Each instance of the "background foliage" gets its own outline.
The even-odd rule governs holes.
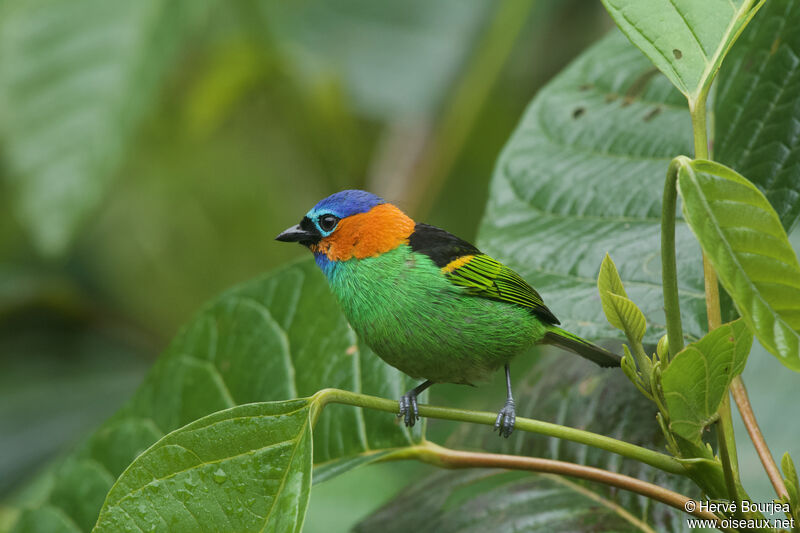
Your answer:
[[[692,150],[689,117],[681,94],[616,30],[597,2],[415,2],[413,9],[362,0],[296,2],[125,2],[4,0],[0,5],[0,479],[0,530],[22,517],[21,527],[49,531],[89,530],[110,485],[136,454],[163,434],[210,412],[251,401],[295,398],[331,385],[393,398],[408,384],[355,342],[312,264],[299,262],[230,290],[188,320],[204,300],[303,253],[271,241],[321,197],[344,187],[364,187],[396,201],[413,216],[473,239],[533,282],[568,328],[592,338],[618,338],[602,315],[594,281],[603,254],[611,250],[631,299],[643,307],[649,325],[644,341],[654,343],[663,333],[658,250],[661,185],[669,158]],[[797,137],[797,70],[800,42],[791,29],[800,16],[781,1],[765,6],[725,63],[712,109],[717,158],[746,175],[764,191],[789,231],[798,219]],[[520,412],[661,448],[660,432],[636,392],[621,376],[548,354],[515,365]],[[468,473],[425,478],[359,526],[360,530],[416,527],[427,513],[418,503],[422,486],[449,496],[435,525],[457,529],[462,508],[524,517],[526,504],[504,502],[510,492],[531,501],[548,496],[554,509],[579,493],[590,499],[563,508],[562,523],[591,526],[597,486],[563,483],[550,477]],[[353,525],[430,468],[402,463],[360,469],[313,487],[306,531],[341,530]],[[385,449],[419,438],[399,430],[388,415],[336,406],[338,417],[321,417],[315,433],[315,481],[336,471],[340,457]],[[756,351],[745,372],[757,413],[775,452],[800,449],[771,405],[796,400],[796,387],[774,359]],[[497,443],[482,428],[432,423],[428,434],[460,447],[500,449],[622,469],[631,468],[577,446],[525,435]],[[697,339],[706,324],[698,246],[685,224],[678,223],[678,264],[685,334]],[[493,410],[502,395],[500,382],[474,391],[442,385],[431,392],[436,403]],[[666,508],[600,489],[596,498],[624,501],[625,507],[668,531],[683,524]],[[769,499],[768,482],[748,477],[762,475],[742,433],[742,475],[758,501]],[[86,439],[81,439],[127,400],[126,406]],[[623,531],[634,523],[610,510]],[[568,64],[528,105],[538,88]],[[163,347],[167,351],[143,377]]]

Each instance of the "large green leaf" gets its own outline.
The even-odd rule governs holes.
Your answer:
[[[762,193],[747,179],[721,164],[709,161],[687,159],[678,172],[678,188],[683,201],[682,208],[684,215],[718,274],[720,281],[733,300],[739,312],[763,345],[787,367],[800,372],[800,264],[776,213]]]
[[[398,397],[413,384],[356,342],[356,336],[341,313],[314,261],[303,261],[230,290],[200,312],[175,338],[127,405],[96,432],[53,473],[49,493],[23,514],[23,524],[35,524],[38,505],[56,507],[87,531],[94,522],[110,486],[136,456],[166,434],[201,417],[239,404],[282,400],[311,395],[323,388],[334,387],[390,398]],[[314,462],[332,473],[363,462],[387,448],[403,446],[418,441],[421,429],[411,434],[389,414],[337,405],[330,407],[315,429]],[[34,530],[17,525],[17,532]],[[82,487],[93,489],[81,496]]]
[[[651,531],[636,517],[610,500],[598,496],[569,480],[557,476],[488,470],[475,470],[465,472],[436,474],[424,482],[412,484],[396,499],[357,526],[354,531],[363,532],[404,533],[410,531],[419,533],[505,531],[634,532]]]
[[[650,59],[691,102],[697,101],[709,87],[724,57],[739,34],[758,8],[753,6],[757,0],[704,0],[700,2],[693,0],[602,0],[605,6],[619,27]]]
[[[41,252],[55,255],[65,249],[78,226],[101,201],[125,147],[140,120],[157,94],[157,88],[188,28],[206,11],[212,0],[144,0],[132,2],[121,0],[78,0],[67,2],[55,0],[9,0],[2,3],[0,19],[0,133],[18,214]]]
[[[571,330],[593,338],[620,336],[603,322],[599,303],[591,282],[606,251],[614,255],[630,298],[641,306],[650,327],[644,341],[653,343],[665,332],[660,285],[659,222],[666,158],[692,153],[691,124],[682,98],[669,90],[666,78],[653,73],[646,58],[614,32],[581,56],[537,95],[497,163],[486,213],[480,231],[480,244],[513,266],[535,284],[552,310]],[[723,157],[756,170],[755,181],[773,201],[787,228],[800,216],[800,167],[797,163],[800,136],[796,135],[800,111],[792,94],[800,79],[797,59],[800,55],[800,43],[790,22],[800,17],[796,3],[777,0],[756,16],[732,52],[729,66],[723,66],[719,98],[714,102],[716,135],[713,149]],[[684,332],[696,340],[705,332],[701,258],[683,221],[677,221],[678,274]],[[770,157],[752,157],[769,150]],[[723,308],[726,318],[736,318]],[[770,112],[770,123],[761,119]],[[763,95],[768,102],[756,102]]]
[[[700,445],[703,431],[715,416],[733,378],[740,374],[744,369],[751,346],[753,336],[742,319],[723,325],[709,333],[697,342],[691,344],[678,353],[663,372],[661,382],[670,420],[670,429],[679,435]]]
[[[595,283],[600,264],[607,251],[613,255],[629,298],[640,306],[649,326],[644,341],[654,344],[666,332],[661,282],[660,247],[661,193],[668,163],[675,155],[692,151],[691,125],[684,99],[665,78],[653,70],[647,59],[618,32],[613,32],[578,58],[537,95],[501,155],[492,180],[489,203],[479,234],[479,244],[526,277],[540,292],[548,306],[569,330],[588,338],[615,338],[620,335],[605,321]],[[685,223],[678,221],[676,231],[678,275],[684,330],[690,337],[700,338],[706,325],[700,251]]]
[[[255,532],[268,531],[301,532],[310,493],[312,458],[312,426],[316,405],[312,399],[299,399],[239,406],[202,418],[167,435],[138,457],[122,474],[109,492],[93,533],[110,533],[151,531],[236,532]]]
[[[785,228],[790,231],[800,216],[800,136],[797,131],[800,117],[800,71],[800,3],[790,0],[769,0],[758,13],[729,54],[720,72],[715,107],[715,158],[745,176],[762,190],[779,215]]]

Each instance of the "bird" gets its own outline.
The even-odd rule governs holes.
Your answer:
[[[507,398],[495,421],[494,430],[507,439],[515,429],[516,413],[511,384],[510,362],[515,356],[537,343],[552,344],[582,356],[604,367],[621,366],[619,356],[559,327],[559,321],[540,296],[519,274],[466,241],[438,227],[415,222],[399,208],[376,195],[362,190],[342,190],[323,199],[307,212],[300,222],[276,236],[277,241],[299,243],[311,251],[329,286],[354,331],[385,362],[413,378],[424,381],[399,398],[399,416],[409,428],[419,419],[417,396],[435,383],[473,384],[488,380],[501,366],[505,371]]]

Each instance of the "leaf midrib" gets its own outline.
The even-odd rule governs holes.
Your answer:
[[[542,476],[550,479],[594,501],[607,508],[645,533],[657,533],[648,525],[635,517],[621,506],[597,493],[587,489],[561,476],[550,474],[539,474]]]
[[[293,463],[301,438],[305,436],[305,434],[309,427],[310,423],[309,417],[306,416],[303,426],[296,439],[298,441],[292,452],[292,454],[288,462],[282,478],[281,483],[276,493],[271,506],[265,518],[264,524],[258,533],[263,533],[269,522],[278,499],[284,488],[287,477]],[[310,452],[313,458],[313,451]],[[310,460],[313,464],[313,459]]]
[[[727,26],[719,45],[715,51],[711,61],[706,63],[706,66],[700,78],[700,82],[694,92],[687,96],[690,103],[690,107],[694,107],[700,98],[705,98],[705,93],[710,85],[708,82],[710,78],[713,78],[712,73],[721,63],[723,57],[728,51],[732,45],[731,38],[733,31],[743,14],[747,13],[752,7],[754,0],[744,0],[742,4],[738,10],[734,9],[734,15]]]

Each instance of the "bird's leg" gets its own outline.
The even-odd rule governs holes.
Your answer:
[[[512,395],[510,372],[510,367],[508,363],[505,366],[506,381],[507,389],[507,398],[505,406],[499,411],[494,427],[494,429],[499,431],[499,435],[508,438],[514,430],[516,414],[515,413],[515,404]]]
[[[398,418],[403,417],[406,427],[413,427],[415,423],[419,418],[418,411],[417,396],[433,384],[433,382],[428,380],[412,389],[400,398],[399,403],[399,409]]]

